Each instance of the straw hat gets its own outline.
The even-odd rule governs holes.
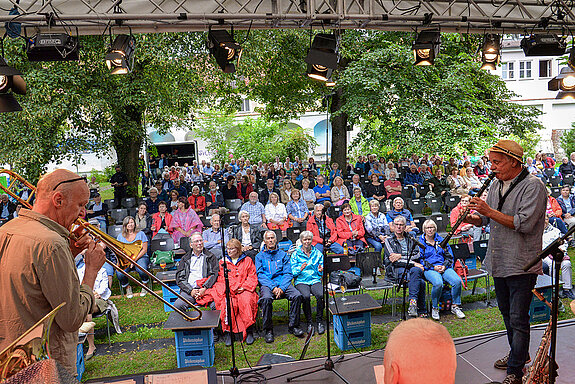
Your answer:
[[[487,150],[490,152],[497,152],[502,153],[522,163],[523,163],[523,156],[524,152],[522,147],[519,144],[512,140],[500,139],[497,144]]]

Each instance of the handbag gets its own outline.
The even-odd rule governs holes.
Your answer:
[[[169,264],[174,263],[174,251],[170,250],[171,251],[165,251],[158,250],[154,251],[153,256],[152,263],[156,265],[161,265],[159,264],[164,263]]]
[[[455,272],[459,275],[462,281],[463,288],[467,290],[467,276],[469,272],[468,267],[467,265],[461,262],[461,259],[457,259],[454,264],[453,268]]]
[[[331,273],[330,276],[330,283],[337,285],[344,285],[349,289],[358,288],[362,280],[362,278],[354,273],[347,271],[343,271],[339,270]]]

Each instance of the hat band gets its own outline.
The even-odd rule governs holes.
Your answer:
[[[495,145],[492,147],[517,159],[521,159],[522,161],[522,156],[519,155],[507,149],[501,147],[497,145]]]

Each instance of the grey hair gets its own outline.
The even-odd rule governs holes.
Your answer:
[[[308,230],[301,232],[299,237],[300,241],[302,241],[306,238],[313,238],[313,233],[310,231],[306,231]]]
[[[393,203],[394,205],[396,201],[400,201],[405,204],[405,200],[404,202],[403,198],[399,197],[395,197],[397,198],[394,198]]]
[[[395,224],[395,221],[399,219],[403,224],[407,224],[407,220],[404,216],[400,215],[399,215],[395,217],[393,221]]]
[[[242,215],[247,215],[248,217],[249,218],[250,218],[250,214],[249,212],[245,210],[241,210],[238,215],[239,219],[240,217],[241,219]]]
[[[265,239],[265,236],[269,233],[271,233],[276,240],[277,240],[277,237],[275,232],[271,230],[266,230],[268,231],[265,231],[263,236]]]

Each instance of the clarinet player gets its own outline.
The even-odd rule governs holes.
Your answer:
[[[490,224],[491,232],[485,263],[486,268],[493,277],[498,305],[505,324],[510,349],[509,353],[494,363],[495,368],[507,370],[507,375],[503,384],[522,384],[523,366],[530,360],[528,352],[530,337],[529,309],[532,298],[532,290],[536,283],[537,275],[543,273],[540,261],[526,273],[521,268],[536,256],[542,245],[542,235],[545,223],[546,191],[544,184],[536,177],[530,174],[523,165],[523,148],[517,143],[511,140],[500,140],[489,151],[489,159],[491,163],[491,171],[496,174],[496,179],[491,186],[486,201],[474,196],[468,208],[478,213],[468,215],[464,222],[479,226]]]

